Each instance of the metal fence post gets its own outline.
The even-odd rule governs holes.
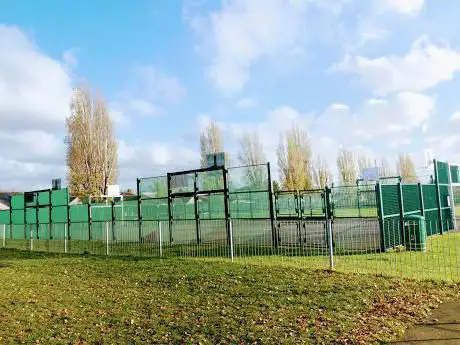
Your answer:
[[[106,234],[106,254],[108,257],[110,253],[109,250],[109,222],[106,222],[106,232],[105,230]]]
[[[6,224],[4,224],[3,227],[3,247],[6,247]]]
[[[67,253],[68,251],[68,223],[64,223],[64,252]]]
[[[435,158],[434,162],[435,176],[436,193],[437,207],[438,221],[439,231],[442,236],[444,228],[443,230],[442,208],[440,193],[438,164],[438,162]]]
[[[32,252],[34,248],[33,247],[33,232],[32,223],[30,226],[30,249]]]
[[[456,229],[456,211],[454,195],[454,191],[452,182],[452,178],[451,167],[450,163],[448,163],[448,175],[449,189],[449,193],[451,210],[452,224],[451,224],[454,230]]]
[[[232,263],[234,260],[234,256],[233,239],[233,229],[232,220],[230,217],[228,221],[229,223],[229,236],[230,252],[230,256]]]
[[[162,223],[163,222],[159,221],[159,247],[160,257],[164,256],[163,255],[162,240]]]
[[[329,261],[330,267],[329,267],[331,271],[334,270],[334,258],[333,247],[332,228],[332,219],[328,218],[326,221],[327,234],[328,240],[328,251]]]

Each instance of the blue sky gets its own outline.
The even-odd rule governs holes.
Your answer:
[[[460,28],[457,24],[460,2],[448,0],[229,0],[111,1],[107,0],[74,2],[53,0],[34,2],[17,0],[1,2],[0,9],[0,168],[4,176],[0,188],[24,189],[47,185],[53,177],[65,176],[63,137],[72,87],[86,81],[103,94],[110,108],[119,141],[120,184],[132,187],[136,176],[152,176],[172,170],[197,166],[199,159],[198,137],[200,129],[214,118],[222,128],[226,149],[236,158],[239,135],[244,131],[255,131],[259,133],[269,160],[276,166],[276,150],[279,134],[297,122],[309,133],[315,156],[320,155],[334,171],[338,147],[346,147],[376,159],[386,158],[393,163],[399,152],[411,153],[418,167],[424,166],[424,151],[431,150],[437,158],[459,162],[460,91]]]

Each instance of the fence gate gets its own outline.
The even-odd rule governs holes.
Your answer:
[[[327,190],[320,189],[321,190],[288,191],[280,191],[274,193],[274,198],[276,222],[278,241],[279,246],[292,246],[301,247],[305,249],[327,248],[326,225],[328,204],[327,199]]]

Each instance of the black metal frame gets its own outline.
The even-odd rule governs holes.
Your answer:
[[[194,215],[197,243],[201,244],[200,223],[200,218],[198,206],[198,200],[199,196],[206,195],[211,196],[209,195],[217,194],[224,195],[224,218],[226,226],[227,238],[230,242],[230,229],[229,225],[230,215],[229,205],[228,170],[224,167],[213,166],[211,167],[167,173],[168,204],[168,211],[170,234],[170,243],[173,243],[173,225],[172,202],[174,198],[187,197],[192,197],[194,200]],[[210,172],[214,171],[222,171],[223,185],[224,188],[200,191],[197,182],[199,173]],[[186,175],[190,175],[193,174],[194,181],[193,192],[172,192],[171,185],[171,178],[175,176]]]

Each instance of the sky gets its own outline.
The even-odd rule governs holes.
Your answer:
[[[0,189],[24,190],[48,187],[52,178],[65,177],[65,120],[70,114],[69,106],[73,87],[87,83],[105,99],[110,111],[119,145],[120,185],[127,188],[134,186],[136,177],[164,175],[168,171],[199,167],[199,132],[213,119],[221,126],[226,151],[237,158],[238,139],[245,130],[258,132],[276,178],[276,151],[280,135],[297,123],[308,132],[315,157],[320,155],[335,172],[338,149],[347,148],[376,159],[385,158],[394,164],[400,152],[411,154],[419,169],[425,166],[425,153],[430,152],[438,159],[460,164],[460,27],[458,23],[460,1],[446,0],[181,0],[91,1],[45,0],[37,2],[25,0],[9,0],[0,3]]]

